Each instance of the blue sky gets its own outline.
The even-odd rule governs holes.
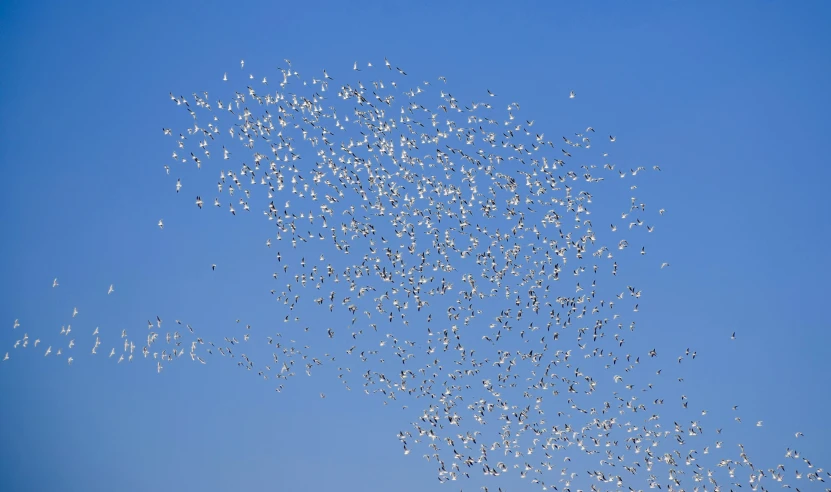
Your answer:
[[[256,206],[250,216],[212,209],[219,148],[212,151],[212,167],[197,175],[191,167],[165,174],[174,139],[161,134],[163,126],[181,133],[191,120],[167,95],[223,91],[222,74],[228,71],[233,89],[246,89],[239,73],[267,74],[274,90],[286,57],[303,76],[354,80],[353,61],[382,69],[384,57],[437,92],[442,74],[459,99],[486,98],[490,89],[501,107],[516,100],[521,114],[553,140],[592,125],[619,168],[661,166],[638,181],[638,196],[654,209],[667,209],[645,244],[649,254],[621,261],[621,283],[642,287],[636,330],[623,350],[636,355],[657,348],[666,398],[685,394],[730,440],[742,443],[767,467],[782,461],[785,447],[797,448],[818,466],[830,466],[826,352],[831,343],[824,306],[829,260],[821,245],[830,238],[823,195],[829,176],[823,144],[831,128],[823,111],[829,108],[829,6],[823,2],[753,2],[437,3],[420,8],[383,2],[306,4],[257,1],[130,5],[94,2],[79,7],[47,2],[4,2],[0,8],[0,47],[4,61],[0,77],[0,159],[6,180],[0,212],[5,232],[0,259],[0,355],[11,354],[0,366],[0,490],[145,490],[159,486],[207,490],[476,490],[482,485],[522,491],[529,483],[507,476],[439,484],[423,444],[405,456],[395,435],[422,414],[421,400],[395,401],[363,394],[357,362],[346,392],[336,376],[351,332],[315,310],[302,311],[303,323],[282,323],[286,312],[270,297],[277,249],[290,261],[324,252],[320,245],[296,251],[277,243]],[[248,332],[263,347],[265,335],[301,339],[290,332],[308,323],[315,347],[328,343],[324,325],[336,326],[332,352],[339,362],[287,381],[282,392],[228,358],[193,364],[186,355],[160,373],[143,357],[131,364],[88,354],[95,326],[108,334],[101,347],[121,344],[121,329],[142,338],[157,315],[166,331],[179,319],[216,341]],[[75,364],[12,346],[23,334],[64,343],[59,328],[70,322],[77,337]],[[598,194],[598,216],[617,214],[632,190],[610,179]],[[469,326],[472,347],[493,319]],[[424,339],[422,326],[399,328],[402,338]],[[698,354],[694,361],[675,362],[688,346]],[[205,210],[193,206],[196,190],[204,190]],[[609,387],[610,373],[599,368],[594,375]],[[640,387],[653,379],[640,373],[630,380]],[[677,402],[664,419],[684,413]]]

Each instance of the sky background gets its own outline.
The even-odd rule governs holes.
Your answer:
[[[661,165],[662,174],[648,177],[648,198],[667,211],[653,239],[656,256],[631,273],[643,288],[636,345],[667,354],[666,367],[688,346],[699,353],[694,364],[671,368],[685,379],[683,392],[732,430],[735,404],[745,422],[732,436],[774,467],[799,430],[798,448],[819,466],[831,467],[827,354],[831,341],[825,302],[830,261],[824,246],[831,236],[824,196],[831,174],[824,144],[831,129],[826,113],[831,104],[831,5],[825,2],[429,2],[423,7],[400,3],[201,2],[87,3],[11,2],[0,3],[0,136],[0,161],[6,185],[0,196],[0,353],[12,355],[0,367],[0,490],[149,490],[156,487],[210,490],[477,490],[479,481],[440,484],[420,448],[405,457],[396,436],[422,411],[364,396],[357,377],[350,392],[324,373],[294,378],[282,393],[232,362],[172,364],[160,374],[144,359],[130,365],[88,355],[93,327],[144,333],[148,318],[227,327],[237,337],[236,318],[268,331],[284,317],[268,295],[275,251],[263,247],[267,233],[258,212],[240,220],[194,207],[192,187],[178,195],[164,169],[172,148],[161,127],[181,128],[188,118],[170,102],[168,92],[186,95],[219,86],[223,72],[238,73],[240,60],[276,82],[285,57],[304,75],[350,76],[353,60],[381,65],[385,56],[420,81],[445,76],[458,94],[496,93],[501,105],[516,100],[549,136],[591,126],[616,135],[614,151],[625,167]],[[75,364],[11,347],[23,334],[54,338],[65,323],[72,323],[80,351]],[[525,483],[502,476],[490,485],[519,490]]]

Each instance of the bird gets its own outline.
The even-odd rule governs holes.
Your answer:
[[[52,287],[55,288],[58,286],[59,286],[58,280],[56,277],[53,281]]]
[[[571,90],[569,94],[569,98],[571,99],[575,98],[576,94],[575,95],[575,91]]]
[[[159,228],[163,230],[164,226],[163,220],[160,219],[157,224]]]

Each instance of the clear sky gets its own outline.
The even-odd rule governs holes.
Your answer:
[[[213,207],[218,169],[232,167],[217,146],[202,170],[170,160],[176,137],[194,121],[168,97],[209,91],[211,105],[267,75],[271,92],[277,90],[286,57],[305,80],[331,74],[330,98],[342,81],[371,80],[366,62],[383,71],[385,56],[417,83],[428,80],[435,108],[439,90],[448,90],[461,101],[486,100],[502,111],[514,100],[522,106],[516,118],[529,121],[560,149],[563,136],[595,127],[594,141],[620,169],[647,168],[645,175],[600,183],[595,227],[610,238],[606,216],[614,218],[635,194],[652,209],[656,232],[637,236],[648,254],[627,256],[610,291],[632,285],[642,289],[636,329],[619,350],[651,365],[624,381],[643,388],[661,367],[664,428],[708,409],[707,431],[723,428],[726,443],[742,443],[761,466],[811,471],[803,462],[784,461],[785,448],[797,449],[817,467],[831,467],[827,354],[831,341],[825,303],[830,262],[823,246],[831,237],[825,193],[831,174],[826,153],[831,102],[831,6],[826,2],[408,2],[141,2],[0,2],[0,157],[5,185],[0,197],[0,356],[11,356],[0,367],[0,490],[142,491],[160,488],[190,490],[479,490],[530,490],[517,473],[483,479],[480,466],[471,467],[472,479],[440,484],[426,444],[407,439],[411,454],[405,455],[396,434],[410,431],[430,400],[364,394],[362,371],[397,373],[402,369],[384,334],[419,342],[416,359],[426,361],[424,323],[372,330],[338,305],[333,315],[306,306],[290,312],[269,290],[283,291],[290,271],[276,281],[271,274],[300,258],[316,263],[320,254],[345,266],[360,259],[368,243],[357,241],[349,259],[317,243],[293,249],[261,214],[269,201],[251,199],[252,214],[229,215],[225,189],[222,210]],[[252,336],[233,358],[214,355],[203,366],[185,355],[158,373],[156,363],[138,354],[133,364],[107,357],[112,346],[121,351],[123,329],[141,346],[157,316],[164,321],[159,333],[176,330],[215,341]],[[280,331],[284,340],[307,340],[338,360],[305,373],[302,360],[289,381],[266,380],[238,365],[246,351],[260,368],[275,351],[265,340]],[[486,312],[463,329],[467,346],[485,355],[494,313]],[[617,389],[601,362],[577,362],[602,384],[601,401]],[[366,364],[344,353],[351,345],[380,351]],[[598,468],[597,459],[573,454],[572,472]],[[557,425],[561,402],[553,398],[545,413],[549,425]],[[487,308],[498,311],[515,305],[500,294]],[[828,488],[804,478],[791,484],[807,491]],[[429,309],[446,321],[444,300],[437,298]],[[34,339],[65,353],[46,357]],[[479,388],[457,408],[461,415],[482,392]],[[103,342],[96,355],[90,354],[96,326]],[[635,489],[648,487],[643,473],[630,482]],[[573,327],[561,349],[576,348]],[[337,369],[349,365],[347,392]],[[549,483],[559,484],[560,457]],[[361,322],[367,335],[349,340]],[[200,192],[206,206],[200,211],[193,202]],[[29,347],[12,348],[27,333]],[[698,356],[677,362],[688,348]],[[296,199],[277,193],[274,204]],[[485,432],[500,432],[496,418]],[[337,207],[362,204],[352,197]],[[356,59],[366,74],[351,70]],[[572,484],[584,490],[596,481]],[[69,323],[72,335],[58,334]]]

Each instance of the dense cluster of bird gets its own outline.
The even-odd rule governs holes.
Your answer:
[[[754,462],[742,444],[727,445],[727,433],[686,395],[660,396],[683,390],[683,378],[667,376],[675,365],[696,360],[696,349],[669,355],[653,350],[628,352],[626,337],[633,337],[643,289],[626,281],[626,269],[669,267],[668,261],[652,260],[644,243],[666,211],[637,198],[640,175],[661,171],[659,165],[621,169],[608,158],[615,135],[599,136],[591,126],[553,140],[520,113],[520,103],[505,101],[487,89],[478,97],[453,95],[444,77],[419,82],[386,59],[380,65],[353,63],[355,82],[338,81],[326,71],[305,80],[287,59],[270,86],[268,76],[253,76],[241,61],[238,76],[223,74],[222,83],[244,82],[218,99],[205,92],[169,98],[185,114],[181,132],[163,128],[174,148],[165,169],[180,196],[193,189],[188,205],[237,217],[261,210],[269,232],[262,243],[274,253],[272,298],[286,329],[268,334],[237,319],[238,334],[211,341],[187,322],[164,324],[158,315],[143,328],[110,333],[104,350],[100,328],[79,335],[69,322],[59,330],[63,338],[43,349],[25,333],[13,349],[32,347],[72,364],[76,344],[121,363],[152,358],[156,372],[182,357],[205,365],[211,357],[225,358],[275,384],[278,392],[296,375],[330,364],[348,390],[358,377],[364,391],[390,401],[423,402],[423,415],[398,437],[406,454],[420,444],[426,448],[422,458],[435,463],[442,483],[479,473],[492,477],[512,472],[546,490],[611,489],[726,490],[745,485],[753,490],[831,481],[831,475],[792,448],[786,451],[787,463],[766,467]],[[600,206],[612,180],[629,192],[626,203]],[[644,387],[633,385],[634,373],[652,374]],[[326,349],[317,352],[309,341],[317,336]]]

